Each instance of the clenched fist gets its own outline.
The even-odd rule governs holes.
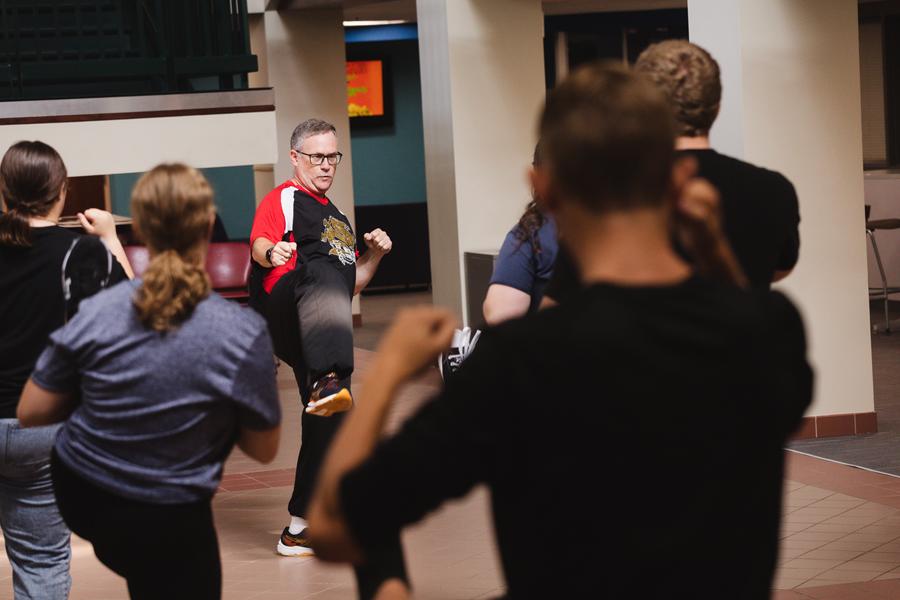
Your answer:
[[[390,252],[392,248],[392,241],[386,232],[379,228],[377,228],[370,232],[363,235],[366,247],[379,255],[384,255]]]
[[[293,254],[297,247],[297,243],[281,241],[274,245],[271,254],[270,261],[272,265],[276,267],[281,266],[287,263]]]

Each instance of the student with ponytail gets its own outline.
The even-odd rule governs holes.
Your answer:
[[[15,417],[21,392],[51,332],[63,325],[66,318],[75,312],[81,299],[107,285],[124,280],[130,271],[110,213],[93,208],[78,216],[89,236],[57,225],[66,200],[67,171],[61,156],[51,147],[39,141],[20,141],[9,148],[0,162],[0,195],[4,209],[0,213],[0,395],[0,520],[13,575],[15,598],[66,599],[69,589],[69,532],[57,510],[50,477],[50,453],[59,425],[23,430]]]
[[[56,443],[52,461],[53,481],[61,514],[73,531],[91,542],[100,561],[126,579],[132,599],[188,598],[202,600],[221,597],[221,565],[210,503],[222,476],[223,463],[235,443],[249,456],[264,463],[273,460],[278,444],[280,415],[269,335],[262,317],[214,294],[203,266],[215,215],[211,187],[197,170],[181,164],[163,164],[142,176],[132,194],[133,227],[149,248],[151,259],[142,281],[120,284],[84,302],[74,320],[51,335],[50,345],[41,356],[19,403],[18,419],[27,426],[66,421]]]

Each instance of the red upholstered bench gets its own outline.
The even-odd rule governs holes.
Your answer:
[[[225,298],[235,300],[242,303],[246,303],[249,297],[248,285],[250,272],[250,248],[248,242],[223,242],[210,244],[207,256],[206,269],[209,275],[213,289]],[[149,254],[147,248],[143,246],[128,245],[124,249],[136,276],[140,277],[149,263]]]
[[[249,300],[249,290],[248,286],[251,267],[251,250],[248,242],[222,242],[220,243],[211,243],[207,254],[206,269],[210,277],[213,289],[223,297],[245,303]]]

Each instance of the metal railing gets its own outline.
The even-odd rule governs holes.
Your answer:
[[[0,0],[0,99],[38,99],[239,89],[247,87],[247,73],[257,70],[257,59],[250,52],[246,0]]]

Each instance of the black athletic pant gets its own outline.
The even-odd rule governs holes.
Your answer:
[[[265,311],[276,355],[293,369],[304,409],[308,402],[312,384],[322,376],[334,370],[349,391],[353,369],[353,343],[351,295],[343,275],[324,261],[311,261],[284,275],[275,285],[265,304]],[[304,410],[301,417],[301,445],[296,468],[293,491],[288,507],[291,516],[306,517],[317,479],[329,447],[346,414],[342,413],[326,417],[311,415]],[[398,578],[408,582],[400,539],[388,540],[371,554],[368,563],[355,569],[360,598],[369,600],[386,579]]]
[[[110,569],[126,579],[130,597],[134,600],[217,600],[221,598],[222,579],[218,543],[209,500],[186,504],[171,505],[147,503],[125,498],[102,489],[85,480],[62,463],[54,452],[50,463],[57,504],[64,520],[73,532],[92,543],[97,558]]]
[[[344,276],[324,260],[307,263],[284,275],[275,285],[265,304],[265,314],[271,334],[276,355],[293,369],[304,408],[308,402],[312,384],[319,378],[333,371],[341,377],[343,385],[349,389],[353,365],[353,344],[351,294]],[[291,515],[305,517],[320,468],[331,442],[343,419],[343,414],[326,417],[311,415],[304,410],[301,417],[302,436],[294,483],[294,489],[288,508]]]

